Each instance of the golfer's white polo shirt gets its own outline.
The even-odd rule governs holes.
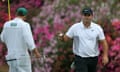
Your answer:
[[[23,55],[24,57],[24,55],[29,56],[28,51],[29,50],[33,50],[35,47],[34,41],[32,35],[30,27],[30,25],[22,20],[23,19],[18,18],[14,18],[16,19],[9,21],[4,24],[4,26],[3,30],[1,34],[1,38],[2,42],[3,42],[7,45],[8,51],[8,53],[6,57],[7,59],[11,59],[20,58],[18,57]]]
[[[102,40],[106,38],[105,37],[102,29],[99,25],[92,22],[91,23],[90,27],[86,28],[83,24],[83,22],[79,22],[81,23],[77,23],[70,27],[67,33],[66,34],[68,37],[73,38],[73,53],[82,57],[91,57],[98,56],[99,55],[98,44],[98,40]]]

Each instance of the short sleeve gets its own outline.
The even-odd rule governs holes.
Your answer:
[[[105,38],[105,36],[102,28],[100,26],[98,27],[99,31],[99,38],[98,36],[99,40],[104,40]]]
[[[4,37],[3,39],[4,31],[2,31],[0,35],[0,42],[4,42]]]
[[[67,36],[71,38],[73,38],[74,34],[74,26],[71,26],[66,33]]]
[[[5,26],[7,22],[6,22],[3,27],[3,29],[0,35],[0,40],[1,42],[5,42],[4,36]]]

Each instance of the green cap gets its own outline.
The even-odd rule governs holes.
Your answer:
[[[17,11],[17,15],[23,16],[27,15],[28,12],[26,8],[22,7],[20,8],[18,8]]]

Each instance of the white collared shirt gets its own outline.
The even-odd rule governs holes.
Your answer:
[[[19,56],[24,55],[29,56],[28,50],[33,50],[35,48],[35,44],[33,39],[32,34],[30,27],[30,25],[26,22],[19,18],[16,18],[12,20],[5,23],[4,26],[3,30],[1,34],[1,41],[5,43],[7,47],[8,51],[8,53],[6,57],[8,59],[20,58],[19,57]]]
[[[106,38],[105,37],[102,29],[99,25],[92,22],[91,21],[91,25],[87,28],[85,27],[82,21],[79,23],[77,23],[71,26],[67,32],[66,35],[71,38],[73,38],[73,53],[82,57],[92,57],[100,55],[99,54],[98,44],[98,40],[102,40]]]

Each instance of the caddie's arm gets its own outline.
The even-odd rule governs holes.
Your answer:
[[[36,58],[40,58],[41,56],[37,48],[34,48],[32,51],[34,54]]]

